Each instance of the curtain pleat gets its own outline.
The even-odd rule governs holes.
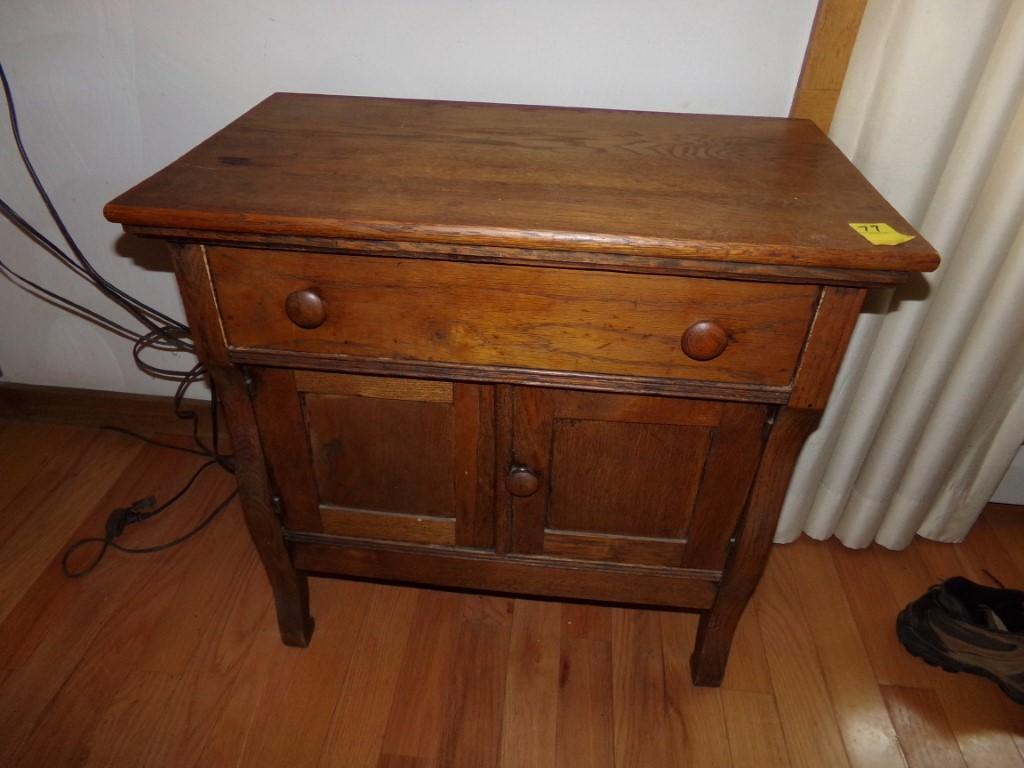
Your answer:
[[[897,2],[869,1],[833,127],[832,138],[892,203],[927,236],[944,257],[941,269],[898,288],[872,292],[856,328],[822,424],[805,447],[791,483],[776,536],[778,541],[794,540],[802,530],[817,538],[836,536],[847,546],[862,547],[876,541],[894,549],[906,546],[916,533],[949,542],[962,539],[991,495],[1024,438],[1024,423],[1020,421],[1024,335],[1024,235],[1024,2],[951,3],[934,0]]]

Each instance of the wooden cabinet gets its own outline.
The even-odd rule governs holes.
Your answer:
[[[910,272],[934,269],[938,257],[921,237],[894,248],[871,246],[847,223],[879,221],[913,232],[812,124],[799,121],[276,94],[176,162],[108,205],[105,213],[133,234],[168,239],[196,347],[223,401],[236,457],[243,512],[272,585],[282,639],[293,646],[310,642],[307,578],[314,573],[683,608],[702,613],[691,671],[700,685],[720,682],[737,621],[762,572],[792,467],[824,408],[867,287],[900,283]]]

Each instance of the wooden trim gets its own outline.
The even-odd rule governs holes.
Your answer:
[[[327,373],[319,371],[298,370],[294,372],[296,386],[299,392],[343,396],[352,396],[422,402],[453,403],[453,383],[446,381],[407,378],[397,379],[388,377],[335,373]]]
[[[307,369],[418,378],[455,379],[463,381],[530,386],[549,386],[558,388],[631,394],[663,395],[673,397],[697,397],[710,399],[784,404],[789,400],[790,387],[696,382],[683,379],[653,378],[612,374],[598,374],[536,369],[368,358],[271,349],[234,347],[230,354],[236,363],[275,367],[299,367]]]
[[[792,408],[809,409],[823,409],[826,404],[866,295],[866,290],[841,287],[824,287],[822,292],[818,309],[815,315],[795,377],[788,405]]]
[[[783,264],[767,264],[737,260],[727,254],[722,260],[588,252],[574,250],[527,248],[422,242],[406,240],[373,240],[352,238],[273,236],[233,232],[152,228],[125,225],[125,232],[142,237],[163,238],[178,242],[200,242],[215,245],[264,249],[269,247],[304,252],[324,252],[499,264],[673,275],[790,283],[812,283],[846,285],[893,285],[906,283],[908,272],[866,268],[855,259],[843,268],[808,266],[793,258]],[[927,257],[930,265],[923,268],[927,271],[937,268],[938,258]]]
[[[319,507],[323,533],[349,538],[377,540],[441,546],[456,546],[456,519],[345,508],[324,504]]]
[[[929,271],[937,267],[938,259],[923,240],[914,247],[885,255],[866,247],[849,248],[824,245],[782,245],[760,242],[709,241],[670,236],[666,237],[517,229],[441,224],[417,224],[414,233],[417,243],[537,251],[599,253],[609,256],[635,256],[700,261],[754,263],[777,266],[801,265],[834,269],[885,270],[887,266],[909,271]],[[103,211],[108,219],[123,224],[132,234],[181,240],[191,231],[195,242],[211,242],[210,232],[228,232],[239,236],[257,235],[268,247],[292,237],[326,240],[404,241],[409,234],[407,225],[373,221],[367,222],[329,216],[302,218],[285,215],[244,215],[222,211],[185,211],[174,209],[131,208],[110,203]],[[145,222],[156,220],[166,224],[152,229]]]
[[[825,134],[829,130],[865,9],[866,0],[820,0],[812,27],[802,69],[791,106],[790,117],[811,119]]]
[[[322,535],[285,532],[296,566],[304,572],[327,573],[351,577],[421,583],[479,590],[639,604],[706,609],[713,603],[720,572],[602,564],[589,565],[543,557],[503,556],[471,551],[449,550],[345,539]]]
[[[493,503],[495,455],[495,441],[494,426],[495,418],[494,387],[460,383],[454,386],[452,412],[454,425],[456,514],[455,521],[455,545],[466,547],[492,548],[495,540]]]
[[[174,412],[173,397],[146,395],[67,387],[59,387],[0,382],[0,420],[58,423],[97,428],[111,426],[148,434],[192,435],[192,421],[177,418]],[[210,434],[210,405],[207,400],[187,399],[182,402],[183,409],[195,412],[199,416],[200,435],[208,438]],[[221,421],[223,439],[227,437],[225,424]]]
[[[205,245],[186,244],[172,246],[173,261],[180,290],[184,296],[185,286],[199,286],[196,305],[186,305],[186,314],[197,357],[209,368],[216,366],[230,366],[227,339],[212,280]]]
[[[600,563],[612,562],[665,567],[677,566],[683,559],[687,544],[685,540],[554,530],[548,529],[543,532],[543,554],[548,556]]]
[[[687,536],[687,546],[680,561],[675,562],[685,567],[704,569],[721,569],[725,562],[730,540],[744,508],[763,450],[762,434],[769,414],[769,406],[732,403],[724,406],[721,420],[713,436],[700,487],[701,491],[695,503]]]
[[[294,373],[286,369],[256,369],[249,372],[251,378],[249,388],[258,431],[274,489],[281,496],[279,513],[283,515],[285,525],[302,530],[318,531],[322,530],[318,500],[319,494],[313,471],[313,459],[301,399],[296,389]]]

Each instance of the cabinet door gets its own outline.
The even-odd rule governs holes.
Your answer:
[[[352,538],[388,540],[422,544],[489,548],[493,546],[493,390],[490,386],[401,378],[263,369],[257,377],[257,413],[271,470],[282,498],[286,525],[295,527],[295,518],[314,522],[300,527]],[[290,434],[269,434],[292,403],[300,426]]]
[[[579,560],[714,569],[723,567],[730,537],[741,514],[761,452],[763,428],[769,411],[766,406],[673,398],[593,393],[536,388],[516,388],[513,397],[513,457],[505,480],[512,499],[512,549],[520,553]]]

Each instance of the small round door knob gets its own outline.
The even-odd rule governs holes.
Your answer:
[[[507,478],[507,486],[510,493],[515,496],[520,497],[526,497],[532,495],[538,490],[540,483],[538,476],[535,471],[528,467],[520,465],[515,465],[510,468]]]
[[[302,328],[311,329],[318,327],[323,324],[327,316],[327,305],[319,290],[315,288],[309,288],[291,292],[287,297],[285,303],[285,310],[288,317],[294,324]]]
[[[682,337],[681,344],[683,352],[689,357],[695,360],[702,361],[710,360],[720,355],[726,348],[728,344],[728,336],[724,329],[712,321],[700,321],[687,328]]]

